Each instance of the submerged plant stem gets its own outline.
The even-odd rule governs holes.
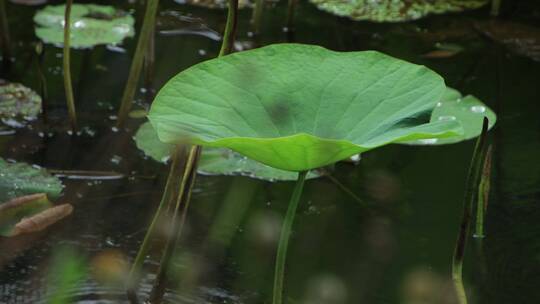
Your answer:
[[[149,302],[153,304],[161,303],[165,288],[165,284],[167,280],[167,272],[171,263],[171,259],[182,232],[184,226],[193,188],[197,174],[196,169],[200,155],[201,150],[197,146],[193,146],[190,151],[183,176],[180,185],[178,194],[170,222],[170,229],[164,253],[162,257],[156,279],[151,292]]]
[[[288,0],[288,6],[287,15],[286,28],[287,32],[293,32],[294,30],[294,19],[296,7],[296,4],[297,0]]]
[[[262,15],[264,7],[264,0],[255,0],[255,7],[254,5],[251,21],[250,21],[252,25],[254,34],[257,35],[260,33],[260,30]]]
[[[237,26],[238,0],[229,0],[229,5],[226,26],[220,51],[218,57],[226,55],[232,52],[233,49]]]
[[[485,116],[483,123],[482,132],[476,143],[468,173],[463,205],[463,213],[452,262],[452,276],[459,304],[467,304],[467,298],[463,282],[462,271],[467,239],[469,236],[472,214],[474,203],[478,190],[479,181],[482,167],[486,153],[488,124],[488,120]]]
[[[159,2],[159,0],[148,0],[146,4],[146,8],[143,22],[140,34],[132,61],[128,78],[123,94],[120,108],[118,114],[118,118],[117,127],[121,127],[124,124],[132,105],[136,90],[140,77],[144,59],[153,30]]]
[[[7,21],[6,5],[5,4],[6,0],[0,0],[0,41],[2,49],[2,54],[3,68],[7,70],[11,64],[11,47],[10,43],[9,27]]]
[[[495,16],[494,17],[498,16],[500,12],[500,8],[502,0],[492,0],[491,13],[490,11],[491,16]]]
[[[277,252],[274,277],[273,300],[273,304],[283,304],[283,288],[286,258],[289,240],[297,208],[298,207],[306,176],[308,171],[299,172],[298,178],[296,182],[295,187],[288,206],[287,212],[282,225],[278,247]]]
[[[71,17],[71,11],[73,0],[67,0],[65,8],[64,31],[63,59],[64,84],[66,101],[72,130],[77,130],[77,119],[74,98],[72,83],[70,61],[70,39]]]
[[[127,282],[127,296],[131,303],[135,304],[139,303],[136,293],[135,288],[137,284],[137,278],[141,269],[149,249],[151,240],[154,235],[158,221],[163,217],[164,212],[171,203],[172,199],[177,197],[177,191],[176,193],[177,185],[180,180],[183,167],[182,164],[186,155],[181,148],[177,148],[173,153],[172,162],[162,198],[157,209],[144,238],[143,242],[132,265]]]

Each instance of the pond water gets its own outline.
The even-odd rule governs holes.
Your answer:
[[[393,145],[363,154],[359,163],[337,163],[332,176],[363,200],[361,204],[326,177],[306,182],[287,258],[285,289],[287,303],[456,303],[451,282],[451,260],[460,221],[465,181],[474,142],[440,146],[415,146]],[[117,260],[133,261],[160,198],[167,175],[167,166],[147,158],[136,147],[131,137],[144,119],[131,119],[125,129],[114,130],[116,110],[123,90],[136,40],[128,38],[121,46],[72,51],[73,81],[82,133],[72,137],[65,130],[67,124],[61,68],[62,49],[45,45],[44,70],[49,94],[48,105],[51,126],[46,129],[39,120],[13,134],[0,135],[0,156],[58,170],[115,171],[128,177],[114,180],[63,179],[66,186],[60,201],[74,204],[74,214],[43,232],[12,238],[0,238],[0,303],[49,303],[55,286],[49,284],[50,273],[70,261],[54,259],[64,247],[89,264],[88,271],[75,287],[67,291],[74,303],[127,303],[122,286],[104,283],[99,273],[124,265]],[[490,19],[486,9],[460,14],[433,16],[414,22],[391,24],[357,22],[324,13],[306,1],[300,2],[296,18],[295,42],[321,45],[334,50],[347,51],[372,49],[429,67],[444,76],[446,83],[462,92],[475,95],[498,113],[498,123],[490,134],[493,145],[493,180],[486,221],[486,239],[470,241],[464,267],[464,281],[471,303],[540,303],[540,86],[540,64],[493,39],[483,31]],[[293,186],[290,182],[271,183],[243,177],[198,176],[187,220],[187,228],[176,251],[165,303],[267,303],[271,301],[275,251],[280,227]],[[217,55],[226,16],[225,11],[204,9],[163,0],[160,6],[153,87],[158,89],[177,72]],[[36,7],[7,3],[15,60],[10,74],[1,77],[39,89],[34,53],[33,17]],[[282,29],[286,13],[286,3],[282,1],[265,11],[260,36],[255,41],[248,33],[251,10],[241,10],[237,46],[243,48],[288,41]],[[531,1],[509,1],[500,20],[540,27],[540,5]],[[161,240],[157,240],[145,264],[145,271],[139,291],[141,298],[147,296],[159,265]],[[444,59],[426,55],[439,43],[460,45],[462,52]],[[133,13],[139,26],[143,5],[137,1],[120,1],[116,4]],[[142,90],[137,96],[136,110],[149,105]],[[177,16],[192,16],[197,20]]]

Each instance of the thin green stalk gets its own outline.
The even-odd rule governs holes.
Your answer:
[[[47,123],[48,111],[47,113],[48,107],[48,98],[47,81],[42,67],[43,63],[44,54],[43,45],[41,42],[38,42],[35,49],[36,63],[40,95],[42,99],[41,108],[42,106],[42,118],[44,123]]]
[[[306,176],[309,171],[304,171],[299,173],[292,196],[291,197],[286,215],[281,229],[280,238],[278,246],[276,260],[274,277],[273,304],[283,304],[283,290],[286,258],[289,240],[292,229],[292,227],[303,188]]]
[[[483,123],[482,132],[476,143],[468,173],[466,184],[463,206],[463,213],[452,261],[452,276],[459,304],[467,304],[467,298],[463,282],[462,274],[463,264],[467,239],[469,235],[473,208],[478,189],[479,182],[482,166],[486,155],[488,123],[488,120],[485,116]]]
[[[286,23],[286,31],[289,32],[293,32],[294,30],[294,19],[296,7],[297,0],[288,0],[287,20]]]
[[[7,19],[5,0],[0,0],[0,42],[2,47],[3,67],[6,70],[8,70],[11,64],[11,50],[9,30]]]
[[[494,17],[498,16],[500,12],[500,8],[502,1],[503,0],[492,0],[491,13],[490,11],[491,16],[495,16]]]
[[[474,237],[479,238],[485,238],[484,227],[484,219],[488,204],[490,187],[491,169],[492,147],[489,145],[482,168],[481,179],[479,185],[478,196],[476,210],[476,225],[475,230]]]
[[[185,185],[180,187],[178,195],[180,201],[177,201],[176,207],[178,207],[182,204],[186,206],[185,211],[182,215],[182,218],[185,218],[188,206],[191,199],[191,192],[197,171],[198,160],[202,150],[202,146],[193,146],[189,153],[184,169],[182,185]],[[231,51],[236,31],[238,0],[229,0],[229,12],[227,15],[227,23],[224,36],[222,43],[220,52],[218,57],[224,56]],[[164,267],[166,267],[167,261],[165,263],[160,264],[160,269],[158,274],[161,278],[156,279],[151,296],[158,298],[160,293],[163,289],[163,283],[165,271]],[[174,247],[169,243],[170,250],[166,248],[163,258],[168,260],[173,251]],[[178,237],[173,234],[170,239],[175,239]],[[187,184],[191,185],[188,187],[184,186]],[[191,179],[188,181],[185,179]]]
[[[262,15],[264,7],[264,0],[255,0],[255,5],[253,9],[251,21],[250,21],[253,28],[253,33],[257,36],[260,32],[260,30]]]
[[[220,51],[218,57],[226,55],[232,52],[234,43],[234,38],[236,34],[237,24],[238,0],[229,0],[229,6],[227,18],[226,26]]]
[[[158,221],[163,217],[165,211],[172,202],[177,196],[178,182],[179,184],[183,169],[182,162],[184,161],[185,155],[183,148],[177,148],[173,155],[169,173],[162,198],[157,209],[144,238],[143,242],[140,247],[136,257],[132,265],[127,281],[127,296],[131,303],[135,304],[139,303],[136,293],[135,288],[137,284],[137,279],[147,254],[150,248],[150,244],[155,232]]]
[[[172,256],[179,240],[184,226],[194,184],[196,177],[196,170],[192,170],[197,166],[200,155],[200,149],[194,146],[190,151],[179,189],[179,194],[177,197],[172,217],[170,220],[170,227],[167,241],[153,287],[150,294],[149,303],[156,304],[161,303],[165,288],[165,284],[167,280],[167,272],[169,268]]]
[[[149,103],[153,100],[154,96],[153,83],[154,78],[155,56],[155,24],[153,24],[150,37],[144,58],[144,84],[146,91],[145,95],[146,99]]]
[[[371,207],[359,197],[350,189],[347,187],[336,178],[329,173],[325,174],[324,176],[331,180],[335,185],[352,198],[358,203],[364,207]]]
[[[70,38],[71,16],[71,11],[73,0],[67,0],[65,8],[64,31],[63,61],[64,82],[65,94],[69,117],[72,130],[76,131],[77,127],[77,119],[73,91],[71,75],[70,58]]]
[[[148,47],[148,43],[153,32],[154,24],[159,2],[159,0],[148,0],[146,6],[145,14],[141,30],[132,62],[127,82],[124,90],[118,115],[117,127],[122,127],[126,120],[132,105],[138,83],[140,78],[144,57]]]

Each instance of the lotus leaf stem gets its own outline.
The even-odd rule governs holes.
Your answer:
[[[71,127],[74,132],[77,128],[77,118],[73,91],[71,74],[70,57],[70,39],[71,17],[71,12],[73,0],[67,0],[65,8],[64,27],[63,61],[64,83],[66,101],[70,120]]]
[[[255,5],[253,9],[251,20],[250,22],[251,22],[253,29],[253,33],[257,36],[260,32],[261,23],[262,15],[264,8],[264,0],[255,0]]]
[[[286,31],[289,32],[293,32],[294,30],[294,19],[296,7],[297,0],[288,0],[287,18],[286,25]]]
[[[229,0],[229,6],[226,24],[225,30],[221,47],[218,57],[226,55],[232,52],[233,49],[237,26],[238,4],[238,0]]]
[[[482,167],[486,155],[487,143],[488,120],[485,116],[483,123],[482,132],[476,143],[468,173],[463,204],[463,213],[453,256],[452,265],[452,276],[459,304],[467,304],[467,298],[463,282],[462,272],[466,246],[470,231],[470,227],[474,203],[477,196]]]
[[[143,23],[129,72],[128,79],[124,90],[118,115],[117,127],[122,127],[132,106],[135,93],[140,77],[144,59],[146,53],[148,48],[148,44],[153,31],[159,0],[147,0]]]
[[[281,230],[277,252],[274,277],[273,304],[283,304],[283,291],[285,268],[286,258],[289,240],[294,220],[299,203],[305,180],[308,171],[304,171],[299,173],[288,207]]]
[[[492,0],[491,13],[490,11],[491,16],[497,17],[500,13],[500,8],[502,1],[503,0]]]
[[[5,0],[0,0],[0,42],[2,47],[3,65],[4,70],[8,70],[11,64],[11,48],[10,43],[9,26],[8,26]]]
[[[197,172],[196,169],[200,155],[201,150],[194,146],[190,151],[184,172],[180,185],[178,194],[170,222],[170,229],[163,256],[162,257],[156,279],[151,292],[149,302],[154,304],[161,303],[165,288],[165,284],[167,280],[167,273],[171,259],[182,232],[184,226],[191,197],[192,190],[195,182]]]
[[[144,262],[146,256],[149,250],[151,241],[155,233],[158,221],[163,217],[165,212],[169,207],[177,196],[178,182],[179,184],[183,168],[182,164],[185,158],[185,153],[183,153],[183,149],[177,148],[173,154],[169,173],[162,198],[148,229],[131,268],[127,281],[127,297],[132,304],[136,304],[139,303],[136,293],[135,288],[137,284],[137,278]]]

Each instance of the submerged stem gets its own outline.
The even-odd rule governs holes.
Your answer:
[[[283,287],[285,268],[285,264],[289,240],[297,208],[299,203],[305,180],[308,171],[304,171],[299,173],[292,196],[291,197],[285,218],[281,230],[277,253],[274,277],[273,304],[283,304]]]
[[[192,189],[196,178],[196,168],[200,154],[201,149],[195,146],[190,149],[190,151],[182,179],[180,185],[178,194],[172,215],[168,237],[155,282],[151,291],[149,302],[153,304],[161,303],[167,279],[167,272],[170,264],[171,258],[181,235],[185,222],[188,208],[190,202]]]
[[[478,189],[480,174],[486,153],[488,124],[488,120],[485,116],[483,123],[482,132],[476,143],[468,173],[463,205],[463,213],[452,262],[452,276],[459,304],[467,304],[467,297],[464,287],[462,273],[466,244],[469,234],[472,214],[475,198],[478,192]]]
[[[70,58],[70,39],[71,17],[71,11],[73,0],[67,0],[65,8],[64,31],[63,59],[64,84],[66,101],[72,130],[77,130],[77,119],[73,91],[71,75]]]
[[[250,22],[253,28],[253,32],[256,36],[260,33],[261,19],[264,7],[264,0],[255,0],[255,5],[253,9],[251,20]]]
[[[500,8],[502,0],[492,0],[491,13],[490,11],[491,16],[495,16],[494,17],[498,16],[500,12]]]
[[[7,20],[7,14],[6,9],[5,0],[0,0],[0,41],[2,49],[2,53],[3,69],[8,70],[11,64],[11,48],[10,41],[9,28]]]
[[[140,34],[132,62],[126,86],[124,90],[118,115],[117,127],[122,127],[127,117],[132,105],[138,83],[140,78],[144,58],[148,47],[148,43],[153,32],[156,14],[158,8],[159,0],[148,0],[146,6],[144,18]]]
[[[238,0],[229,0],[229,5],[227,19],[226,26],[220,51],[218,57],[226,55],[232,52],[234,43],[234,39],[236,34],[237,22]]]
[[[137,278],[144,261],[150,247],[150,242],[155,232],[158,220],[161,219],[168,205],[170,205],[172,200],[177,197],[176,189],[181,177],[182,169],[183,168],[182,163],[184,161],[185,153],[183,153],[183,149],[177,148],[173,154],[171,166],[165,187],[162,198],[157,209],[144,238],[143,242],[132,265],[127,281],[127,294],[128,298],[132,304],[139,303],[136,293],[135,288],[137,284]]]

